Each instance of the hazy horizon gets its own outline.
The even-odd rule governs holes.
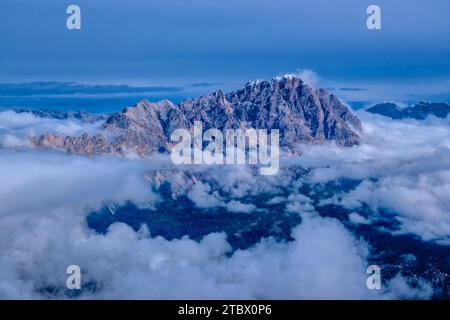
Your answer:
[[[423,6],[422,0],[377,1],[382,13],[382,30],[368,30],[366,25],[368,1],[346,0],[336,3],[327,0],[311,1],[280,0],[275,2],[267,0],[225,1],[192,0],[187,3],[181,0],[125,1],[75,1],[81,8],[82,30],[68,30],[65,25],[67,17],[66,8],[74,1],[20,0],[9,2],[1,0],[0,8],[0,109],[16,107],[71,109],[85,109],[96,112],[115,111],[145,98],[153,101],[166,98],[175,101],[210,93],[218,89],[228,92],[243,86],[245,82],[258,79],[269,79],[278,75],[312,70],[318,86],[328,88],[354,108],[380,101],[391,101],[413,103],[423,100],[450,102],[450,41],[450,22],[447,17],[450,7],[449,1],[438,0]],[[57,82],[51,95],[38,91],[42,82]],[[65,82],[74,82],[85,91],[75,92]]]

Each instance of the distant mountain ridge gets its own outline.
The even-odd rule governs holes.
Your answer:
[[[440,118],[446,118],[450,113],[450,104],[444,103],[424,102],[422,101],[417,104],[406,107],[402,107],[395,103],[389,102],[377,104],[365,110],[372,113],[378,114],[395,119],[400,119],[411,118],[419,120],[422,120],[426,118],[431,115]]]
[[[105,114],[93,114],[82,110],[78,111],[69,111],[45,110],[36,110],[21,108],[16,108],[12,110],[19,114],[26,113],[31,114],[37,117],[42,118],[61,119],[59,120],[71,119],[75,119],[80,120],[86,122],[94,122],[104,120],[109,116]]]
[[[359,136],[357,132],[361,129],[361,121],[337,97],[323,89],[314,90],[300,79],[293,76],[276,77],[270,81],[260,80],[247,83],[242,89],[226,94],[219,90],[209,95],[183,101],[177,105],[167,100],[154,103],[144,100],[131,107],[126,108],[121,112],[111,114],[102,124],[100,133],[93,136],[86,134],[76,137],[71,136],[63,137],[52,134],[47,134],[31,139],[35,147],[58,148],[71,153],[82,155],[125,154],[131,151],[141,156],[145,156],[162,149],[171,150],[170,134],[177,128],[192,128],[194,121],[201,121],[204,129],[215,128],[220,130],[241,128],[276,129],[280,130],[280,144],[282,148],[291,150],[301,143],[320,144],[330,141],[342,146],[350,147],[359,144]]]

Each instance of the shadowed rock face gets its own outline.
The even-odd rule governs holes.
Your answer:
[[[101,133],[91,137],[84,135],[80,137],[59,137],[49,134],[31,140],[36,147],[59,148],[71,153],[83,155],[116,154],[125,154],[133,152],[141,156],[145,156],[162,149],[171,150],[170,134],[177,128],[192,128],[194,121],[202,121],[203,129],[216,128],[220,130],[241,128],[276,129],[280,130],[280,146],[287,150],[291,150],[300,143],[317,144],[331,141],[343,146],[358,145],[359,137],[355,131],[360,130],[361,126],[360,120],[336,97],[323,89],[314,90],[296,77],[286,76],[267,81],[248,82],[242,89],[226,94],[221,91],[217,91],[209,95],[183,101],[178,106],[167,100],[154,103],[144,100],[118,113],[113,113],[106,119],[101,127]]]
[[[394,103],[384,103],[378,104],[367,109],[367,111],[373,113],[382,115],[393,119],[397,119],[414,118],[412,119],[422,120],[431,115],[440,118],[446,118],[450,113],[450,105],[446,103],[421,102],[417,104],[403,108]]]

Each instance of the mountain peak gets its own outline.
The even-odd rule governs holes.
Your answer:
[[[301,81],[300,77],[294,74],[285,74],[283,75],[274,77],[272,80],[277,81],[288,81],[299,80]]]
[[[422,120],[426,118],[431,115],[440,118],[446,118],[450,113],[450,104],[443,102],[439,103],[439,102],[434,103],[432,102],[421,101],[414,105],[407,106],[403,107],[398,104],[392,102],[388,102],[377,104],[367,109],[368,112],[378,114],[395,119],[400,119],[411,118],[419,120]]]
[[[204,129],[215,128],[221,130],[242,128],[269,129],[277,129],[280,133],[280,147],[293,151],[299,143],[318,144],[331,141],[343,146],[352,146],[359,143],[359,137],[353,128],[360,129],[361,125],[360,121],[340,100],[323,89],[314,90],[293,74],[275,78],[270,81],[260,80],[249,82],[241,89],[225,94],[220,90],[198,98],[185,100],[176,105],[168,100],[163,100],[153,103],[145,99],[138,102],[135,106],[126,108],[122,113],[112,114],[102,126],[105,136],[110,137],[109,145],[105,146],[104,141],[97,137],[95,143],[101,142],[102,149],[114,154],[122,154],[131,150],[141,155],[147,155],[161,148],[170,149],[170,137],[173,131],[180,128],[192,128],[194,121],[201,121]],[[88,146],[85,136],[83,139],[72,139],[71,144],[81,141]],[[48,147],[49,141],[58,141],[53,136],[52,139],[42,139]],[[68,151],[83,149],[72,145]]]

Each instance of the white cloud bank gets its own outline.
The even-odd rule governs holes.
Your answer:
[[[324,183],[343,177],[362,180],[361,184],[353,191],[336,195],[330,201],[352,209],[357,208],[366,203],[375,211],[384,208],[393,210],[402,227],[400,232],[417,234],[425,240],[435,240],[445,243],[450,243],[450,121],[431,118],[425,121],[405,120],[395,121],[361,111],[357,114],[363,121],[362,145],[349,149],[326,146],[302,146],[302,157],[290,159],[289,164],[296,163],[312,169],[305,182]]]

